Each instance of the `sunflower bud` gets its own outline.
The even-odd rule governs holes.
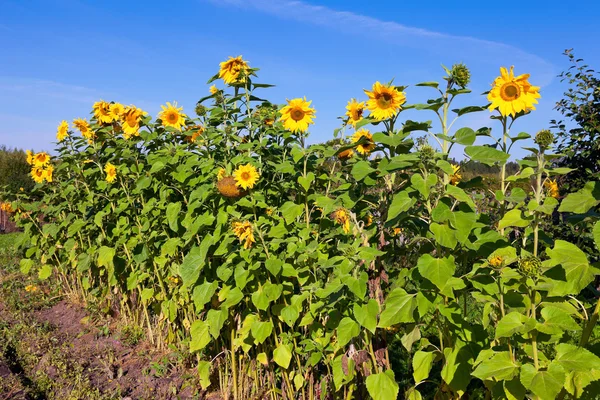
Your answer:
[[[206,111],[206,107],[201,104],[197,104],[195,111],[198,116],[202,116],[206,115],[207,109]]]
[[[462,88],[466,87],[470,82],[471,77],[470,76],[470,72],[466,65],[462,63],[454,64],[451,70],[451,76],[452,80],[458,84]]]
[[[233,130],[232,126],[228,125],[224,128],[225,133],[229,135],[233,133]]]
[[[537,277],[540,273],[542,264],[540,260],[536,257],[531,255],[520,258],[518,266],[520,271],[522,275],[529,277]]]
[[[503,265],[504,259],[500,256],[496,256],[489,259],[488,260],[489,265],[496,268],[497,268]]]
[[[542,130],[537,133],[535,137],[534,142],[540,146],[540,149],[544,150],[547,149],[553,144],[554,140],[554,135],[548,130]]]
[[[420,157],[422,162],[428,162],[433,160],[435,155],[435,149],[430,145],[426,143],[422,145],[420,149],[419,154]]]

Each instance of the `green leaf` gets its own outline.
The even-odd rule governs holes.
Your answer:
[[[414,322],[414,318],[413,314],[416,307],[416,299],[414,294],[408,294],[403,288],[397,288],[390,292],[384,303],[385,307],[384,311],[380,315],[379,327],[386,328],[399,323],[405,323]]]
[[[285,369],[288,368],[292,357],[292,353],[290,345],[285,344],[281,344],[273,351],[273,360],[280,366]]]
[[[419,259],[417,263],[417,267],[420,275],[431,282],[441,290],[444,288],[448,280],[453,277],[456,267],[453,255],[446,258],[435,258],[428,254],[424,254]]]
[[[459,144],[468,146],[473,145],[476,139],[476,133],[470,128],[467,127],[457,130],[454,136],[454,141]]]
[[[565,373],[563,368],[553,362],[551,363],[546,371],[539,371],[534,375],[529,387],[530,390],[542,400],[554,400],[564,386],[565,380]],[[529,364],[523,367],[531,367]]]
[[[203,390],[206,390],[210,385],[210,374],[211,362],[209,361],[199,361],[198,364],[197,368],[198,374],[200,380],[200,384]]]
[[[406,190],[395,194],[389,209],[388,212],[388,216],[387,221],[391,221],[395,218],[401,213],[408,211],[416,201],[416,199],[411,198]]]
[[[422,82],[415,85],[416,86],[424,86],[429,87],[438,88],[439,84],[438,82],[432,81],[428,81],[426,82]]]
[[[291,328],[293,328],[296,320],[298,319],[300,314],[298,309],[295,305],[291,305],[284,307],[281,311],[281,319]]]
[[[370,375],[366,379],[366,385],[369,395],[375,400],[396,400],[399,392],[399,387],[396,381],[392,370],[386,370],[388,371]]]
[[[456,248],[457,240],[453,230],[449,226],[445,225],[441,225],[436,223],[430,223],[430,229],[433,234],[436,241],[439,245],[452,249]]]
[[[465,392],[471,379],[471,372],[473,361],[473,355],[468,346],[464,342],[456,341],[453,348],[448,347],[444,349],[444,354],[445,362],[441,372],[441,377],[452,389],[458,393],[459,397]]]
[[[294,203],[290,201],[284,203],[280,208],[282,214],[286,222],[286,224],[290,224],[295,221],[297,217],[301,215],[304,209],[303,205]]]
[[[554,362],[562,366],[565,370],[570,371],[586,372],[592,370],[600,370],[600,358],[585,348],[565,343],[560,343],[556,348],[556,357]]]
[[[600,220],[594,224],[593,231],[594,243],[595,241],[596,247],[599,251],[600,249]]]
[[[304,189],[307,193],[309,189],[311,184],[314,180],[315,176],[313,172],[309,172],[306,177],[302,176],[298,176],[298,182]]]
[[[271,335],[273,328],[273,324],[271,320],[264,322],[259,321],[255,320],[252,325],[251,330],[252,336],[254,337],[256,344],[261,344]]]
[[[362,180],[370,174],[376,170],[372,168],[369,163],[363,160],[362,160],[354,164],[354,165],[351,171],[352,176],[358,181]]]
[[[204,266],[208,250],[213,243],[213,238],[211,235],[207,235],[202,241],[199,247],[194,246],[185,257],[180,267],[180,274],[184,286],[189,286],[196,282],[200,275],[200,272]]]
[[[491,147],[483,146],[468,146],[465,148],[465,152],[472,160],[481,162],[482,163],[491,166],[497,163],[503,164],[508,160],[509,154]]]
[[[469,106],[459,109],[453,109],[452,111],[458,114],[457,115],[457,116],[461,116],[468,113],[483,111],[487,109],[487,107],[483,106]],[[473,143],[468,143],[471,144]]]
[[[209,310],[206,316],[206,322],[209,326],[209,332],[212,337],[216,339],[219,337],[222,328],[224,324],[228,317],[228,312],[226,307],[221,307],[223,308],[217,310],[213,309]]]
[[[358,304],[354,304],[353,309],[356,320],[359,324],[374,334],[377,326],[377,316],[379,312],[379,306],[378,302],[374,299],[370,299],[368,303],[364,305],[360,306]]]
[[[102,266],[107,268],[111,268],[114,267],[114,261],[113,261],[115,254],[115,250],[114,248],[110,248],[106,246],[103,246],[98,249],[98,255],[97,262],[98,266]]]
[[[210,301],[214,295],[219,284],[215,281],[213,282],[204,282],[203,284],[199,285],[194,288],[192,297],[195,307],[198,312],[204,308],[204,305]]]
[[[534,329],[536,325],[536,321],[533,319],[526,316],[515,311],[516,312],[511,312],[503,317],[497,324],[495,338],[510,337],[516,334],[521,334],[526,333]]]
[[[30,259],[24,258],[22,259],[21,259],[19,263],[20,265],[20,269],[21,273],[26,274],[28,274],[34,264],[34,261]]]
[[[209,325],[203,321],[198,320],[193,322],[190,331],[191,336],[190,345],[190,352],[194,353],[193,352],[201,350],[207,346],[210,342]]]
[[[546,272],[546,276],[550,277],[553,285],[548,294],[551,296],[556,296],[577,295],[588,285],[593,281],[595,276],[599,271],[589,264],[586,254],[576,246],[568,242],[561,240],[556,240],[554,249],[547,249],[546,252],[550,259],[548,263],[552,269]]]
[[[344,317],[340,322],[337,328],[337,344],[340,348],[345,346],[350,340],[359,335],[360,331],[359,325],[352,319],[348,317]]]
[[[52,272],[52,268],[50,265],[46,264],[39,269],[38,274],[38,278],[41,280],[45,280],[51,276]]]
[[[568,194],[563,200],[558,210],[560,212],[570,212],[580,214],[586,213],[592,208],[600,204],[600,185],[596,182],[590,182],[582,189],[575,193]]]
[[[508,400],[521,400],[525,399],[526,393],[527,391],[518,378],[517,376],[511,380],[505,380],[503,383],[504,394],[505,394]]]
[[[166,209],[166,213],[167,219],[170,229],[176,232],[178,231],[178,220],[179,214],[181,210],[181,204],[180,202],[176,202],[174,203],[169,203]]]
[[[413,174],[411,177],[411,183],[413,187],[419,191],[424,198],[428,198],[430,193],[431,188],[436,184],[438,179],[437,175],[431,174],[427,175],[426,180],[421,174]]]
[[[482,380],[486,380],[493,378],[498,381],[503,380],[510,380],[518,374],[519,369],[519,365],[512,361],[509,352],[505,351],[506,352],[497,352],[490,358],[480,363],[472,373],[472,375]]]
[[[536,325],[536,329],[541,332],[552,335],[557,334],[561,334],[566,330],[577,331],[582,329],[567,312],[560,308],[551,306],[547,306],[542,309],[541,314],[544,319],[544,323]]]
[[[498,225],[500,229],[513,226],[516,227],[527,227],[530,223],[531,218],[525,219],[522,218],[522,214],[521,210],[517,209],[513,209],[508,211],[500,221]]]
[[[413,376],[416,384],[428,378],[431,369],[435,358],[435,353],[433,352],[418,351],[414,354],[412,363],[413,369]]]

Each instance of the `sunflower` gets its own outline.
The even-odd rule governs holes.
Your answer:
[[[305,132],[308,128],[309,124],[314,124],[313,120],[315,112],[314,108],[310,107],[312,101],[306,101],[306,98],[295,98],[297,99],[287,100],[288,104],[281,109],[281,119],[284,123],[284,128],[294,132]]]
[[[34,153],[30,150],[26,150],[26,161],[29,165],[33,165],[34,159]]]
[[[50,157],[48,153],[44,152],[39,152],[41,153],[36,153],[33,158],[33,165],[37,167],[43,167],[49,163],[50,159]]]
[[[347,160],[353,157],[354,156],[354,152],[353,149],[347,149],[342,151],[336,156],[341,160]]]
[[[111,116],[113,121],[115,121],[119,120],[122,116],[125,110],[125,106],[119,103],[111,103],[109,107],[109,113]]]
[[[371,116],[377,120],[381,121],[395,116],[401,109],[401,105],[407,101],[404,93],[389,85],[383,85],[377,81],[373,86],[371,91],[364,90],[369,98],[367,102],[367,107],[371,112]]]
[[[31,171],[31,175],[33,180],[37,183],[42,183],[44,180],[45,176],[45,172],[43,168],[39,167],[33,167]]]
[[[373,217],[370,213],[367,217],[367,220],[365,226],[368,227],[371,225],[372,225],[373,221]]]
[[[228,84],[241,82],[245,80],[247,73],[249,69],[248,63],[242,59],[242,55],[235,58],[231,57],[226,61],[220,63],[219,78],[223,79],[224,82]]]
[[[105,165],[105,166],[104,170],[106,174],[106,179],[105,177],[106,182],[111,183],[116,179],[117,171],[115,166],[109,162]]]
[[[224,176],[220,178],[218,173],[216,186],[218,191],[225,197],[230,198],[239,198],[244,196],[248,193],[246,191],[241,189],[236,183],[234,176]]]
[[[186,136],[186,140],[191,143],[193,143],[203,134],[204,130],[205,130],[203,126],[199,125],[197,125],[193,127],[190,129],[195,130],[190,136]]]
[[[345,114],[348,118],[348,122],[354,126],[356,125],[356,123],[363,119],[363,115],[365,106],[365,102],[357,102],[356,99],[351,99],[348,103],[346,107],[347,112]]]
[[[350,216],[347,210],[343,208],[340,208],[331,214],[331,216],[334,221],[342,226],[345,233],[349,233],[350,231]]]
[[[393,229],[393,236],[398,236],[403,233],[403,229],[398,227]]]
[[[244,243],[244,248],[249,249],[255,241],[253,233],[253,228],[252,224],[248,221],[242,222],[234,222],[232,225],[233,233],[237,236],[241,243]]]
[[[224,168],[220,168],[218,171],[217,176],[217,181],[219,181],[223,179],[226,175],[227,172],[226,171]]]
[[[491,104],[488,110],[498,109],[501,115],[505,117],[509,115],[515,116],[520,112],[527,112],[531,110],[535,110],[534,104],[538,103],[536,99],[541,97],[538,92],[540,88],[536,86],[532,86],[528,81],[530,74],[523,74],[515,77],[512,65],[509,72],[505,67],[500,67],[501,76],[497,77],[492,85],[492,88],[487,97]]]
[[[559,189],[556,180],[552,180],[548,179],[544,184],[550,197],[557,198],[559,197]]]
[[[356,149],[359,153],[365,155],[369,155],[374,148],[375,148],[375,144],[372,139],[372,134],[368,130],[364,129],[359,129],[361,130],[356,131],[352,138],[353,143],[358,142],[363,137],[367,139],[366,142],[357,146]]]
[[[452,185],[456,185],[459,183],[462,178],[462,176],[457,172],[460,170],[460,166],[454,165],[452,163],[453,173],[450,177],[450,182]]]
[[[63,141],[68,135],[68,129],[69,127],[67,121],[63,120],[59,125],[57,129],[57,132],[56,137],[59,142]]]
[[[212,85],[211,87],[210,85],[209,91],[211,94],[212,95],[216,94],[219,90],[217,89],[216,85]]]
[[[79,130],[84,138],[88,139],[88,141],[92,140],[94,138],[94,134],[90,127],[89,123],[84,119],[78,118],[80,119],[75,119],[73,122],[74,126]]]
[[[94,115],[98,122],[105,124],[110,123],[114,121],[114,116],[111,112],[110,108],[111,104],[105,101],[101,100],[94,103],[93,108]]]
[[[53,180],[53,170],[54,170],[53,166],[49,164],[49,165],[46,166],[44,170],[44,179],[48,182],[52,182]]]
[[[139,129],[141,121],[142,116],[146,115],[147,113],[140,109],[132,105],[125,108],[121,115],[123,134],[124,139],[129,139],[135,136],[139,136]]]
[[[158,116],[161,120],[164,127],[172,127],[176,129],[180,129],[185,123],[185,118],[187,117],[182,111],[184,107],[178,107],[176,102],[171,103],[167,102],[165,106],[161,105],[162,110]]]
[[[501,266],[504,260],[503,259],[501,256],[496,256],[489,259],[488,262],[492,267],[496,267],[496,268]]]
[[[233,174],[237,185],[245,190],[253,187],[259,178],[259,174],[257,170],[254,166],[250,164],[246,164],[238,167]]]

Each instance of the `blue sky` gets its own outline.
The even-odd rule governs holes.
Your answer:
[[[195,102],[208,93],[206,81],[217,72],[219,62],[230,56],[243,55],[253,67],[261,68],[258,81],[278,85],[262,94],[279,104],[287,98],[307,96],[317,110],[316,124],[311,128],[310,143],[330,140],[350,97],[364,98],[363,89],[371,86],[373,82],[394,79],[397,84],[410,85],[423,81],[440,80],[443,74],[440,64],[466,63],[472,71],[474,93],[462,105],[481,105],[487,102],[479,93],[488,90],[500,67],[514,65],[516,74],[528,72],[532,83],[542,87],[539,109],[515,124],[512,131],[533,133],[548,126],[549,119],[559,117],[553,109],[565,88],[555,76],[568,66],[563,50],[574,46],[576,55],[600,70],[600,55],[597,51],[599,1],[580,1],[577,7],[567,7],[565,3],[551,0],[523,2],[519,4],[473,1],[450,2],[329,0],[325,1],[257,0],[103,1],[86,0],[0,1],[0,144],[38,150],[52,150],[56,127],[61,120],[88,116],[93,102],[99,99],[137,105],[154,115],[166,101],[177,100],[192,116]],[[492,126],[497,135],[499,128],[484,111],[459,121],[454,128]],[[434,95],[429,89],[410,86],[406,91],[408,103],[419,103]],[[413,120],[431,120],[435,115],[422,111],[405,114]]]

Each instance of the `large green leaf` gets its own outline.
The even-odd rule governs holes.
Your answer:
[[[541,314],[544,319],[544,323],[537,323],[536,329],[541,332],[552,335],[557,334],[562,334],[565,330],[577,331],[582,329],[569,314],[561,308],[551,306],[547,306],[542,309]]]
[[[482,380],[488,380],[492,378],[499,380],[510,380],[518,374],[519,370],[519,365],[511,359],[510,353],[506,351],[495,353],[492,357],[480,363],[472,373],[472,375]]]
[[[556,357],[554,362],[562,366],[567,371],[579,371],[583,372],[593,370],[600,370],[600,358],[585,348],[565,343],[560,343],[556,348]]]
[[[192,325],[190,331],[191,335],[190,346],[190,352],[200,351],[210,343],[209,324],[203,321],[197,320]]]
[[[288,369],[292,356],[292,350],[290,346],[286,344],[281,344],[273,351],[273,359],[277,364],[283,368]]]
[[[396,381],[392,370],[386,370],[388,371],[370,375],[366,379],[366,385],[369,395],[375,400],[396,400],[399,392],[399,387]]]
[[[584,188],[575,193],[568,194],[563,200],[558,210],[560,212],[569,212],[582,214],[587,212],[592,208],[600,204],[600,184],[597,182],[592,182],[587,184]]]
[[[554,400],[565,384],[565,373],[563,368],[553,362],[549,366],[547,370],[542,370],[538,371],[534,374],[530,384],[525,386],[529,388],[535,395],[539,396],[540,400]],[[528,364],[522,367],[528,369],[531,374],[531,370],[536,368]]]
[[[435,358],[435,353],[433,352],[418,351],[414,354],[412,363],[413,369],[413,376],[416,384],[428,378],[431,369]]]
[[[389,209],[388,211],[388,215],[387,222],[397,217],[400,213],[408,211],[416,201],[416,200],[410,197],[407,191],[402,191],[395,194]]]
[[[181,203],[179,202],[174,202],[176,203],[171,203],[167,206],[166,213],[167,220],[169,225],[170,229],[176,232],[178,231],[178,220],[179,214],[181,210]]]
[[[445,258],[435,258],[428,254],[424,254],[419,259],[417,263],[419,274],[430,281],[441,290],[443,290],[447,282],[454,274],[456,266],[454,261],[454,257],[450,256]]]
[[[374,299],[370,299],[368,303],[364,305],[360,306],[357,304],[354,305],[353,309],[356,320],[359,324],[367,329],[374,334],[377,326],[377,316],[379,312],[379,306],[378,302]]]
[[[273,329],[273,324],[271,320],[263,322],[261,321],[255,320],[251,327],[251,333],[254,338],[256,343],[259,344],[263,343],[271,334]]]
[[[515,311],[516,312],[511,312],[503,317],[498,323],[496,329],[496,339],[506,337],[510,337],[516,334],[521,334],[529,332],[535,328],[536,324],[535,320]]]
[[[403,288],[397,288],[390,292],[385,301],[385,308],[380,316],[379,327],[386,328],[399,323],[405,323],[414,322],[414,318],[413,314],[417,305],[415,295],[413,294],[408,294]]]
[[[447,248],[454,249],[457,244],[457,240],[454,231],[447,225],[443,224],[431,223],[430,225],[430,229],[433,234],[435,239],[438,244],[442,246]]]
[[[550,258],[548,265],[553,268],[545,274],[551,278],[552,287],[549,291],[549,296],[557,296],[574,295],[578,294],[589,284],[594,280],[595,275],[599,273],[600,271],[589,264],[586,254],[576,246],[568,242],[561,240],[555,240],[555,248],[545,250]]]
[[[513,226],[516,227],[525,227],[529,225],[531,218],[523,218],[521,210],[517,209],[509,210],[499,222],[498,226],[500,229]]]
[[[359,325],[352,319],[348,317],[344,317],[340,322],[337,328],[337,343],[339,347],[344,347],[350,340],[359,335],[360,331]]]
[[[468,146],[465,148],[465,152],[472,160],[481,162],[481,163],[492,166],[496,163],[504,163],[509,159],[509,154],[491,147],[485,146]]]
[[[180,273],[182,280],[184,286],[188,286],[196,282],[200,275],[200,271],[204,266],[208,250],[213,243],[213,238],[210,234],[204,237],[199,247],[194,246],[185,257],[180,267]]]

